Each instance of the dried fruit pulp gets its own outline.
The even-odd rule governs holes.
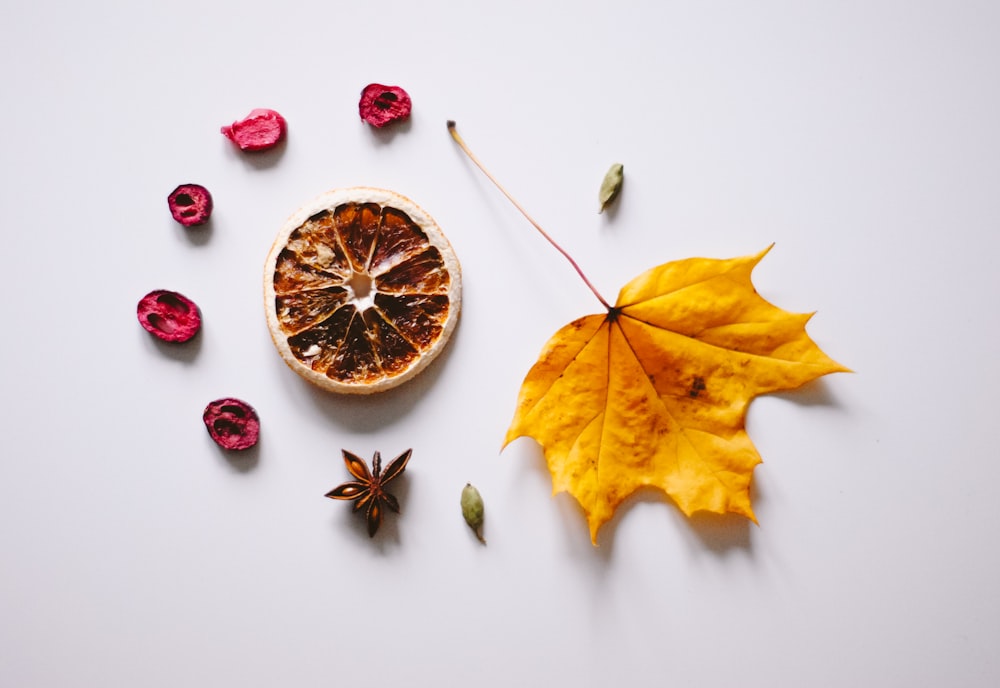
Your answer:
[[[409,117],[412,107],[412,101],[405,90],[397,86],[390,86],[373,83],[363,89],[359,103],[359,112],[362,119],[372,126],[380,128],[399,120]]]
[[[168,197],[168,206],[174,220],[186,227],[198,226],[206,223],[210,218],[213,208],[213,200],[211,194],[205,187],[198,184],[182,184],[175,188]]]
[[[284,138],[287,128],[286,120],[277,112],[271,109],[259,108],[251,111],[246,118],[221,128],[221,133],[238,145],[241,150],[250,152],[266,150],[275,146]]]
[[[239,451],[247,449],[257,444],[260,428],[259,418],[254,408],[244,401],[234,398],[222,398],[209,403],[203,412],[203,420],[212,439],[223,449]]]
[[[180,293],[167,290],[155,290],[142,297],[137,306],[137,317],[143,328],[158,338],[166,342],[179,343],[188,341],[199,331],[201,324],[201,315],[195,303]]]
[[[434,220],[410,200],[391,191],[360,187],[328,191],[299,210],[286,222],[273,245],[265,267],[265,306],[270,333],[284,361],[304,378],[330,391],[365,394],[392,388],[419,373],[443,349],[457,321],[461,303],[461,271],[455,253]]]

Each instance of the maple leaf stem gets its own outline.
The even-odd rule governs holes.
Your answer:
[[[448,120],[447,125],[449,133],[463,151],[470,159],[501,192],[550,244],[566,258],[587,286],[601,303],[610,312],[614,311],[612,307],[603,297],[587,277],[574,259],[538,224],[485,167],[469,148],[456,130],[456,123],[452,120]]]

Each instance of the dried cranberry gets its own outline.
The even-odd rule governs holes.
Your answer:
[[[168,204],[171,214],[176,221],[186,227],[201,225],[209,221],[213,208],[213,200],[211,195],[205,187],[197,184],[181,184],[168,197]]]
[[[231,398],[222,398],[209,403],[203,412],[203,420],[208,431],[214,441],[221,447],[228,450],[244,450],[256,445],[260,430],[259,418],[254,408],[242,400]]]
[[[412,107],[411,99],[405,90],[397,86],[388,86],[374,83],[366,86],[362,92],[359,107],[360,117],[372,126],[379,128],[395,121],[407,118],[410,114]]]
[[[228,138],[237,144],[242,151],[257,151],[269,149],[277,144],[285,136],[287,129],[286,120],[276,111],[269,109],[253,109],[247,117],[230,125],[221,128],[221,132]]]
[[[143,328],[165,342],[186,342],[197,333],[201,325],[201,315],[195,303],[186,297],[176,292],[165,290],[154,290],[140,300],[137,307],[138,319]]]

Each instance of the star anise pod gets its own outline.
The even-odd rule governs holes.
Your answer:
[[[375,451],[370,472],[364,460],[346,450],[341,450],[348,471],[358,480],[346,482],[328,492],[325,496],[333,499],[344,500],[354,500],[353,512],[365,509],[369,534],[372,538],[380,527],[385,506],[398,514],[399,504],[396,498],[385,490],[385,486],[404,471],[413,449],[409,449],[390,462],[382,473],[380,452]]]

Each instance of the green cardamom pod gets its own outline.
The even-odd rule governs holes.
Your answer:
[[[482,533],[482,529],[484,521],[484,504],[481,496],[477,489],[468,482],[463,489],[461,495],[461,508],[464,519],[482,543],[486,545],[486,541]]]
[[[599,194],[600,208],[599,212],[603,212],[608,206],[617,197],[621,190],[623,183],[623,164],[616,163],[611,165],[602,182]]]

